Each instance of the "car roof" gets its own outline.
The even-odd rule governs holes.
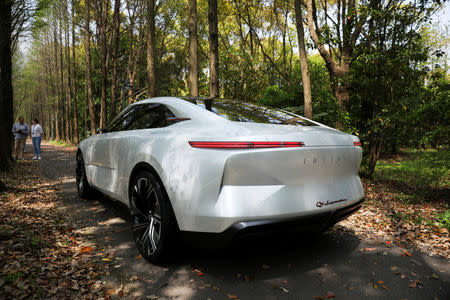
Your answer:
[[[177,117],[187,117],[200,122],[223,121],[226,119],[213,112],[204,108],[207,102],[213,99],[200,97],[154,97],[133,103],[132,105],[156,103],[163,104],[169,107]],[[285,113],[308,121],[313,124],[325,127],[329,127],[314,121],[285,110],[266,106],[261,104],[247,101],[241,101],[234,99],[214,99],[213,103],[220,103],[230,105],[236,105],[247,104],[263,110],[265,115],[265,111],[277,111],[281,113]]]

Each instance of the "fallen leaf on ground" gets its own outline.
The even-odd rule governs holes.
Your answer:
[[[93,249],[93,248],[89,246],[84,246],[86,247],[81,248],[79,253],[81,254],[84,253],[88,253],[92,251]]]
[[[401,255],[401,256],[405,256],[412,257],[413,256],[410,252],[406,251],[404,251]]]
[[[231,299],[238,299],[238,296],[236,295],[231,294],[227,294],[228,298]]]
[[[419,280],[414,280],[409,286],[409,288],[413,288],[418,287],[422,284],[421,283]]]
[[[412,275],[415,277],[420,277],[420,275],[413,272],[411,272],[411,276]]]
[[[325,298],[329,299],[330,298],[335,298],[335,294],[331,292],[327,292],[325,296]]]

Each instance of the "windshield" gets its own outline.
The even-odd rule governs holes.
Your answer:
[[[303,118],[291,113],[277,109],[263,106],[257,104],[233,100],[214,100],[211,106],[211,111],[222,117],[232,121],[242,122],[263,123],[276,124],[310,126],[319,126]],[[197,105],[206,109],[205,101],[197,101]]]

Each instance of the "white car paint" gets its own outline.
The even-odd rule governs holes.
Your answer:
[[[138,163],[145,162],[152,166],[159,176],[171,201],[179,228],[184,231],[221,233],[234,223],[244,221],[293,218],[334,210],[356,203],[363,197],[364,193],[358,174],[363,149],[352,144],[360,139],[315,122],[318,126],[276,125],[239,122],[230,121],[187,101],[171,97],[160,97],[144,100],[133,104],[157,103],[165,105],[179,118],[191,118],[166,127],[106,133],[92,136],[80,143],[79,148],[83,153],[88,183],[107,195],[120,201],[129,206],[128,190],[132,171]],[[292,148],[227,150],[192,148],[187,141],[303,141],[306,147]],[[318,208],[317,202],[335,201],[340,199],[346,200]]]

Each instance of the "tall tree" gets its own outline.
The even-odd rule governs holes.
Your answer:
[[[71,16],[72,20],[71,19],[72,25],[72,61],[73,79],[72,90],[74,106],[73,113],[74,135],[74,141],[77,146],[79,142],[78,117],[78,110],[77,103],[78,105],[77,96],[77,83],[76,60],[76,56],[75,47],[76,49],[75,28],[76,24],[75,19],[75,0],[72,0],[71,4],[72,8],[71,12],[72,12]]]
[[[147,19],[147,89],[148,87],[147,93],[148,97],[154,97],[157,95],[156,78],[156,73],[155,50],[155,39],[156,41],[155,23],[156,9],[155,0],[147,0],[147,15],[146,13]]]
[[[56,110],[55,119],[55,137],[56,141],[61,139],[60,120],[60,86],[58,78],[58,52],[57,29],[57,22],[58,21],[54,20],[53,25],[53,45],[54,65],[53,63],[54,75],[53,77],[54,81],[54,91],[56,100],[54,105],[55,105]],[[56,18],[56,13],[55,16]]]
[[[90,123],[90,127],[91,135],[94,135],[96,133],[95,118],[95,113],[93,99],[92,86],[91,63],[90,40],[91,36],[90,27],[90,13],[91,15],[90,8],[91,3],[90,0],[85,0],[85,18],[86,16],[85,25],[85,52],[86,74],[86,84],[87,96],[89,111]]]
[[[217,5],[217,0],[208,0],[209,7],[208,14],[209,30],[210,64],[210,97],[215,98],[219,97],[219,56],[218,33],[218,28]]]
[[[116,113],[117,100],[116,99],[118,75],[117,66],[118,68],[118,56],[120,36],[120,7],[121,3],[120,0],[114,0],[113,26],[113,30],[112,61],[112,67],[111,90],[111,94],[110,117],[110,121],[115,117]]]
[[[109,52],[108,47],[108,37],[107,33],[108,17],[110,2],[109,0],[98,0],[95,12],[95,17],[97,25],[98,33],[98,47],[100,59],[101,75],[101,94],[100,117],[100,129],[106,128],[107,124],[107,86],[108,76],[107,72],[108,68],[108,56]]]
[[[65,27],[65,45],[66,67],[66,98],[67,102],[66,113],[66,140],[72,143],[73,141],[73,126],[72,117],[73,117],[71,113],[72,109],[72,71],[70,47],[70,41],[69,37],[70,29],[69,31],[70,26],[69,21],[69,11],[68,0],[64,2]]]
[[[0,84],[0,139],[2,142],[0,146],[0,169],[3,170],[9,168],[9,162],[11,158],[12,150],[12,139],[11,130],[13,123],[13,98],[12,75],[11,48],[12,14],[12,1],[0,1]],[[0,183],[0,188],[4,185]]]
[[[127,30],[128,42],[128,62],[126,65],[127,79],[130,85],[133,86],[135,82],[138,69],[138,63],[144,52],[147,44],[144,41],[145,32],[150,29],[145,25],[147,18],[142,18],[142,4],[138,1],[130,0],[126,0],[126,7],[128,11],[128,18],[129,22]],[[147,79],[147,91],[150,91],[150,85],[155,87],[153,94],[156,94],[156,82],[154,55],[155,54],[147,53],[150,57],[151,62],[147,66],[147,78],[152,78],[151,83]],[[133,90],[129,88],[128,95],[128,104],[134,103]],[[135,28],[138,32],[138,36],[135,35]],[[149,92],[147,92],[148,97],[152,97]],[[152,63],[153,65],[150,69],[148,68]],[[154,30],[152,36],[154,40]],[[154,48],[154,43],[152,49]]]
[[[67,111],[67,107],[65,105],[66,99],[64,91],[64,62],[63,53],[62,30],[62,8],[60,8],[59,31],[59,56],[60,60],[59,63],[60,79],[61,95],[60,93],[61,99],[60,105],[61,111],[61,128],[60,132],[63,140],[68,141],[69,130],[67,117],[65,113]],[[64,121],[66,118],[66,126],[64,126]],[[66,129],[66,131],[63,130]]]
[[[294,0],[295,14],[296,24],[298,39],[299,49],[300,63],[302,78],[303,89],[304,103],[304,114],[306,118],[312,119],[312,103],[311,88],[310,77],[307,60],[307,56],[304,35],[304,31],[302,13],[300,0]]]
[[[188,12],[189,46],[189,88],[191,96],[196,97],[199,95],[198,74],[198,50],[197,27],[197,0],[188,0]]]
[[[324,60],[331,79],[333,94],[338,101],[341,108],[347,112],[349,105],[349,84],[348,75],[352,61],[352,55],[362,28],[367,19],[367,12],[371,9],[365,9],[361,10],[357,8],[357,1],[352,0],[348,1],[344,0],[337,0],[333,12],[337,15],[333,18],[329,9],[327,1],[321,2],[324,15],[322,19],[318,18],[316,2],[312,0],[307,0],[307,22],[310,35],[317,49]],[[370,5],[378,1],[370,0]],[[333,26],[329,26],[327,22],[332,22]],[[329,29],[334,28],[334,33]],[[323,23],[319,22],[323,19]]]

